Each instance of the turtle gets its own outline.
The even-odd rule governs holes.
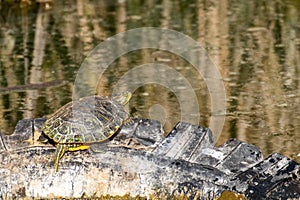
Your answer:
[[[100,96],[96,95],[84,97],[76,101],[69,102],[54,113],[46,120],[42,126],[42,132],[55,143],[56,149],[54,157],[55,171],[58,172],[59,162],[65,152],[69,151],[86,150],[94,143],[100,143],[108,140],[119,130],[122,125],[131,121],[130,115],[124,110],[124,106],[128,103],[132,95],[131,93],[127,91],[110,97]]]

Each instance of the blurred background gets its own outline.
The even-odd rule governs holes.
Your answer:
[[[172,29],[187,35],[200,43],[208,52],[212,61],[217,65],[225,85],[227,109],[224,128],[217,142],[218,146],[230,138],[236,138],[258,146],[265,156],[273,152],[278,152],[300,162],[300,1],[296,0],[251,0],[199,0],[181,1],[167,0],[149,1],[133,0],[105,1],[66,0],[62,1],[48,0],[26,0],[20,1],[2,0],[0,6],[0,133],[11,134],[19,120],[47,116],[72,99],[72,91],[77,72],[85,58],[94,47],[114,35],[131,29],[143,27],[156,27]],[[189,81],[197,97],[201,116],[199,124],[208,127],[211,115],[211,98],[205,82],[200,74],[185,60],[169,52],[155,49],[143,49],[126,54],[113,62],[98,81],[97,94],[110,95],[119,79],[128,71],[136,66],[152,62],[158,62],[173,68]],[[169,88],[158,84],[146,84],[135,90],[128,108],[132,116],[144,118],[154,118],[161,121],[167,134],[180,119],[180,105],[176,96]],[[176,85],[176,77],[165,77]],[[150,76],[157,76],[150,70],[146,72]]]

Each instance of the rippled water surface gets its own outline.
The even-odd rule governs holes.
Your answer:
[[[167,134],[180,119],[209,127],[212,117],[217,116],[225,117],[225,122],[221,134],[217,136],[219,145],[233,137],[259,146],[266,156],[273,152],[279,152],[300,162],[300,89],[300,19],[300,1],[243,1],[233,0],[211,1],[173,1],[169,0],[157,1],[50,1],[46,3],[36,3],[32,0],[21,3],[11,3],[7,1],[0,3],[0,128],[2,133],[11,134],[18,120],[46,116],[52,113],[71,100],[75,81],[85,58],[90,58],[85,61],[91,69],[85,72],[80,86],[81,96],[93,93],[109,95],[115,91],[130,90],[134,93],[127,108],[133,116],[161,120]],[[113,46],[101,49],[96,56],[91,58],[90,53],[98,45],[119,33],[132,29],[144,27],[157,27],[171,29],[190,37],[199,43],[208,52],[211,62],[204,61],[205,69],[200,74],[189,60],[169,50],[172,40],[160,34],[161,40],[156,48],[144,48],[124,53],[109,63],[104,62],[111,54],[125,51],[122,43],[115,42]],[[212,86],[210,80],[222,82],[226,93],[226,111],[212,112],[212,106],[223,99],[212,99],[213,93],[217,94],[222,90]],[[135,42],[146,47],[154,36],[144,32],[137,36],[131,36]],[[213,62],[220,73],[221,79],[210,73]],[[108,66],[99,77],[97,73],[103,65]],[[188,44],[178,44],[178,51],[183,50]],[[201,55],[188,57],[203,61]],[[184,50],[191,53],[198,52],[191,48]]]

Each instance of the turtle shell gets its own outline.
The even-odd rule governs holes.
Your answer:
[[[86,144],[104,141],[111,137],[119,128],[122,124],[128,120],[130,116],[124,109],[123,105],[117,101],[107,97],[95,96],[89,96],[76,101],[71,102],[62,107],[47,120],[42,127],[43,132],[56,143],[84,143]]]

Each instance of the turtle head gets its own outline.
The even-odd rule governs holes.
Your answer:
[[[127,104],[131,98],[132,97],[132,93],[128,91],[118,94],[116,94],[112,96],[112,99],[118,102],[123,105]]]

